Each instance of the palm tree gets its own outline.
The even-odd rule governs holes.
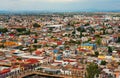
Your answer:
[[[87,70],[86,78],[95,78],[96,75],[97,77],[100,73],[100,70],[97,64],[95,63],[89,63],[91,64],[87,65],[86,72]]]

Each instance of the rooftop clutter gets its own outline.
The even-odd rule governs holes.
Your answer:
[[[67,75],[73,74],[77,75],[80,70],[82,74],[83,73],[82,77],[85,78],[85,72],[89,75],[92,70],[89,72],[86,67],[97,66],[98,66],[96,70],[100,69],[102,70],[98,73],[100,77],[100,78],[105,77],[111,78],[110,77],[110,73],[112,78],[116,77],[115,76],[119,78],[118,72],[119,74],[120,72],[120,61],[120,49],[119,51],[120,46],[119,41],[120,43],[120,37],[119,30],[120,26],[119,23],[120,19],[119,17],[115,17],[108,15],[100,14],[102,15],[93,15],[89,16],[85,15],[76,15],[68,16],[64,15],[64,17],[60,15],[53,15],[45,17],[41,16],[10,16],[10,19],[7,19],[8,22],[7,22],[3,20],[2,25],[4,25],[0,29],[0,65],[2,66],[0,72],[1,76],[5,76],[10,71],[13,75],[15,71],[19,71],[20,70],[24,71],[31,68],[37,68],[33,65],[37,64],[41,64],[38,67],[42,66],[43,67],[51,68],[53,70],[47,69],[49,70],[45,69],[45,71],[53,71],[54,68],[61,70],[62,75],[63,74],[67,73]],[[10,67],[7,69],[2,69],[5,67]],[[4,18],[8,18],[5,15]],[[15,19],[19,20],[19,22],[15,20]],[[0,18],[2,18],[1,15]],[[96,64],[91,64],[94,63]]]

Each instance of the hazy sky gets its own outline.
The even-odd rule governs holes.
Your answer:
[[[120,0],[0,0],[0,10],[19,10],[17,11],[22,10],[42,10],[57,11],[72,11],[87,10],[120,10]]]

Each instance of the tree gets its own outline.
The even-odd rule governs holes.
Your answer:
[[[26,28],[17,28],[16,31],[18,32],[22,32],[26,31]]]
[[[39,34],[35,33],[35,36],[38,37],[38,35]]]
[[[112,47],[109,46],[108,49],[108,53],[111,54],[112,52]]]
[[[33,27],[39,27],[41,26],[37,23],[35,23],[34,22]]]
[[[103,34],[106,34],[106,31],[105,33],[106,29],[103,29]]]
[[[106,65],[107,62],[103,60],[103,62],[102,60],[100,65]]]
[[[101,45],[101,40],[102,42],[101,38],[97,38],[96,43],[97,45]]]
[[[6,28],[0,28],[0,32],[4,33],[8,32],[8,29]]]
[[[21,61],[22,59],[23,58],[19,57],[15,59],[19,60],[17,61]]]
[[[80,32],[80,38],[82,38],[83,34],[82,36],[82,32]]]
[[[120,43],[120,37],[118,37],[117,42]]]
[[[95,78],[96,75],[97,77],[100,73],[100,70],[97,64],[95,63],[89,63],[91,64],[87,65],[86,71],[87,70],[86,78]]]
[[[79,27],[78,26],[77,31],[81,32],[85,32],[85,31],[84,27]]]
[[[85,32],[85,29],[81,27],[78,27],[77,30],[78,31],[80,32],[80,39],[83,35],[82,34],[82,32]]]
[[[37,43],[38,42],[37,39],[34,39],[34,43]]]
[[[75,43],[80,45],[81,43],[81,41],[75,41],[77,42]]]
[[[87,23],[83,26],[89,26],[90,24],[91,23]]]
[[[49,28],[49,31],[52,32],[53,30],[53,28]]]
[[[30,35],[31,32],[30,29],[25,32],[24,33],[24,34],[29,35]]]
[[[2,44],[1,43],[0,48],[5,48],[5,46],[6,45]]]
[[[120,62],[118,62],[118,65],[120,65]]]
[[[99,53],[97,50],[95,53],[95,57],[98,57]]]
[[[73,25],[76,24],[76,21],[71,21],[67,24],[71,26],[75,26]]]
[[[95,31],[96,30],[92,27],[89,27],[91,28],[87,28],[89,29],[90,33],[94,33]]]
[[[27,31],[26,30],[26,28],[17,28],[16,30],[19,32]]]
[[[75,35],[75,31],[73,31],[72,34]]]

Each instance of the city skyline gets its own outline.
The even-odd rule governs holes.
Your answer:
[[[120,7],[118,7],[120,4],[120,0],[90,0],[92,1],[86,0],[1,0],[0,5],[0,10],[19,11],[34,11],[32,10],[37,11],[57,11],[55,12],[60,11],[58,12],[63,11],[119,11],[120,9]]]

